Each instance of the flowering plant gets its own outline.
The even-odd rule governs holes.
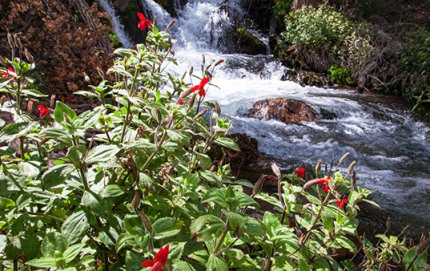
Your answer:
[[[276,164],[272,164],[273,175],[263,175],[256,184],[230,176],[230,165],[223,163],[223,157],[209,157],[208,152],[215,145],[240,152],[237,143],[225,136],[233,123],[227,118],[221,118],[218,104],[203,103],[210,74],[208,70],[223,62],[213,62],[203,69],[198,86],[163,72],[165,65],[175,61],[171,55],[172,42],[167,34],[152,26],[148,35],[149,46],[137,45],[136,49],[116,49],[117,59],[108,72],[118,79],[114,83],[103,80],[88,91],[79,91],[75,93],[100,101],[93,109],[78,114],[67,105],[59,101],[51,106],[53,113],[48,119],[49,109],[39,104],[39,118],[29,111],[20,110],[24,100],[29,104],[35,97],[26,94],[30,80],[25,73],[29,65],[18,59],[5,63],[14,67],[17,81],[1,81],[0,90],[10,95],[1,108],[15,113],[12,123],[5,123],[0,130],[0,158],[0,254],[2,269],[25,270],[143,270],[222,270],[357,270],[363,266],[378,266],[381,271],[388,264],[395,263],[416,271],[426,267],[426,248],[430,242],[425,240],[417,247],[406,248],[402,240],[380,236],[396,249],[396,257],[378,257],[386,250],[366,244],[359,250],[357,234],[359,204],[366,202],[370,191],[357,187],[353,162],[344,176],[337,168],[322,174],[320,162],[314,171],[297,170],[290,174],[283,174]],[[337,256],[343,249],[352,255],[362,252],[363,264]],[[277,184],[277,191],[262,192],[266,179]],[[268,208],[261,210],[259,202],[265,202]],[[328,187],[324,194],[318,185]],[[217,159],[217,168],[212,167],[213,159]],[[253,193],[245,193],[249,187]]]

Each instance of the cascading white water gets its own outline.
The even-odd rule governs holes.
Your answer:
[[[115,10],[112,5],[111,0],[99,0],[99,3],[103,10],[107,13],[108,13],[112,26],[118,38],[118,40],[122,43],[125,48],[130,48],[134,45],[130,38],[126,33],[124,30],[124,27],[120,22],[118,18],[115,13]]]
[[[400,213],[408,219],[423,218],[430,224],[429,192],[430,176],[430,126],[428,122],[421,121],[400,103],[383,96],[358,94],[354,92],[301,86],[293,82],[281,80],[286,68],[271,56],[252,56],[237,54],[222,54],[219,40],[229,38],[222,35],[232,24],[231,18],[220,0],[191,0],[179,11],[176,25],[172,32],[172,36],[179,41],[174,47],[179,64],[173,71],[179,75],[193,67],[196,72],[200,69],[203,53],[207,61],[224,59],[225,63],[215,69],[206,99],[218,101],[221,106],[223,113],[234,120],[234,132],[245,133],[258,140],[260,151],[284,166],[299,166],[304,162],[314,164],[320,158],[327,164],[336,161],[347,152],[351,153],[346,165],[357,159],[358,184],[375,191],[373,199],[385,208]],[[274,120],[268,121],[249,118],[244,115],[254,102],[268,97],[283,97],[305,101],[316,109],[322,117],[319,121],[287,125]],[[156,15],[162,29],[171,18],[157,10],[161,8],[151,0],[141,0],[151,7],[151,12]],[[227,7],[236,12],[234,16],[242,17],[239,1],[228,1]],[[413,207],[414,213],[409,212]]]

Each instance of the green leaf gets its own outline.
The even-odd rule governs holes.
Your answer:
[[[253,238],[256,237],[262,237],[266,236],[266,231],[265,227],[261,222],[254,218],[249,217],[244,224],[242,229],[244,233]]]
[[[233,139],[225,137],[221,137],[223,138],[217,138],[214,142],[215,144],[223,146],[233,150],[241,152],[239,147]]]
[[[112,198],[120,196],[124,194],[124,192],[118,185],[114,184],[112,184],[105,186],[100,192],[100,196],[103,198]]]
[[[56,105],[54,112],[54,117],[55,121],[61,124],[62,122],[66,120],[67,123],[71,123],[76,117],[77,116],[75,112],[69,107],[60,101],[58,101],[57,100]]]
[[[132,55],[131,51],[129,49],[119,48],[114,50],[114,54],[121,55],[119,56],[126,57],[131,57]]]
[[[132,235],[128,233],[124,233],[120,235],[115,245],[115,249],[117,253],[119,253],[121,249],[126,248],[134,248],[132,247],[136,244],[135,240],[135,236]]]
[[[76,167],[71,164],[61,164],[55,166],[51,168],[42,175],[42,183],[44,188],[48,188],[64,183],[69,177],[72,172],[76,170],[75,168]]]
[[[354,243],[346,237],[342,235],[336,235],[335,238],[334,243],[339,246],[337,247],[344,248],[345,248],[349,250],[354,253],[356,253],[357,249]]]
[[[155,240],[159,239],[163,239],[169,237],[177,235],[181,230],[183,226],[183,222],[175,218],[163,217],[165,218],[161,218],[154,222],[152,226],[154,233],[153,235]]]
[[[134,235],[138,235],[142,236],[146,235],[146,233],[143,225],[140,216],[136,215],[126,215],[124,219],[124,225],[126,229],[130,234]]]
[[[86,146],[80,145],[78,146],[73,146],[68,149],[67,156],[72,163],[76,166],[78,166],[82,160],[83,157],[86,151]]]
[[[12,200],[8,198],[0,198],[0,211],[4,211],[8,209],[14,208],[15,206],[15,202]]]
[[[217,204],[218,205],[223,208],[227,208],[230,206],[229,205],[225,199],[225,189],[213,188],[209,190],[208,190],[205,195],[203,199],[202,203],[208,203],[208,202]]]
[[[7,244],[7,237],[4,235],[0,235],[0,254],[3,254],[3,252]],[[0,228],[1,230],[1,226]]]
[[[98,162],[106,162],[112,159],[114,159],[115,155],[120,151],[119,147],[115,145],[98,145],[90,150],[88,153],[87,157],[85,159],[86,164],[90,164]]]
[[[196,271],[196,269],[189,263],[185,261],[178,261],[173,264],[173,270],[188,271]]]
[[[299,259],[299,266],[298,270],[303,271],[311,271],[311,267],[310,267],[307,262],[302,259]]]
[[[139,271],[142,269],[141,264],[143,262],[146,260],[143,254],[132,251],[128,251],[126,252],[125,265],[125,269],[123,270],[132,271]]]
[[[199,176],[203,179],[212,184],[216,185],[221,183],[222,182],[222,178],[215,172],[212,172],[208,170],[202,170],[198,172]]]
[[[69,244],[67,238],[63,235],[61,233],[55,232],[49,232],[44,238],[42,242],[41,251],[43,256],[48,257],[62,257],[63,253],[67,248]]]
[[[211,254],[208,259],[206,271],[229,271],[227,264],[224,259],[223,259],[220,257],[213,254]]]
[[[236,194],[235,196],[239,204],[239,207],[252,206],[259,208],[259,204],[252,198],[248,195],[244,193],[240,192],[236,192]]]
[[[20,173],[24,176],[33,179],[40,175],[40,168],[39,170],[40,163],[35,161],[30,161],[28,162],[24,162],[19,164]]]
[[[82,210],[81,210],[74,213],[69,217],[66,220],[63,224],[61,228],[61,232],[67,237],[68,241],[72,244],[82,239],[82,238],[85,234],[89,228],[89,224],[88,219],[84,211]]]
[[[81,95],[87,98],[98,98],[98,95],[95,93],[89,91],[85,91],[81,90],[82,91],[76,91],[72,93],[74,94]]]
[[[192,222],[190,227],[191,235],[197,237],[197,241],[208,241],[212,240],[216,237],[220,236],[225,227],[225,222],[218,217],[211,215],[203,215]]]
[[[39,258],[28,261],[26,264],[34,267],[43,268],[47,268],[56,267],[57,265],[58,258],[50,257],[41,257],[43,258]]]
[[[235,231],[242,228],[247,219],[247,218],[240,214],[232,212],[225,212],[225,214],[233,231]]]
[[[35,89],[23,89],[22,91],[21,89],[21,94],[23,94],[27,96],[41,98],[49,96],[45,94],[44,94],[39,91]]]
[[[64,251],[63,256],[65,259],[67,264],[68,263],[74,260],[78,254],[82,252],[84,247],[87,245],[85,244],[76,244],[69,247]]]
[[[266,211],[264,214],[263,219],[263,224],[265,225],[266,229],[269,234],[274,232],[274,230],[275,230],[281,226],[281,224],[278,217],[274,214]]]

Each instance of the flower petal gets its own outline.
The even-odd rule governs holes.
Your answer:
[[[147,260],[141,263],[142,268],[143,267],[151,267],[153,266],[155,262],[152,260]]]
[[[169,245],[166,245],[164,248],[160,249],[158,253],[154,256],[154,261],[156,262],[160,262],[164,265],[166,263],[168,256],[169,249]]]

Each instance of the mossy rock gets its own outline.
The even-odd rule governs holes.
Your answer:
[[[256,37],[250,32],[244,28],[240,27],[236,28],[236,32],[238,35],[238,49],[239,53],[254,55],[261,54],[265,54],[266,52],[266,47],[264,43]]]

